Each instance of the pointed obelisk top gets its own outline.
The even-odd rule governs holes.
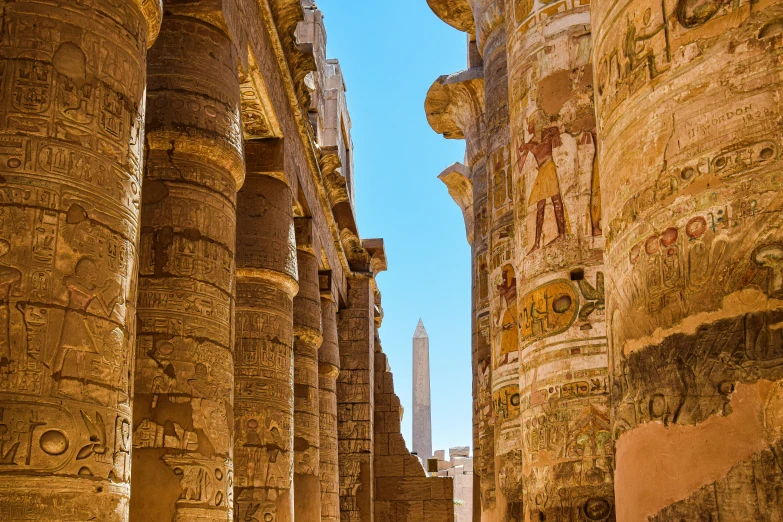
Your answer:
[[[414,333],[414,338],[428,338],[428,335],[423,323],[422,319],[420,318],[416,329]]]

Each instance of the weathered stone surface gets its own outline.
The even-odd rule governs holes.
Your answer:
[[[337,323],[337,308],[329,288],[323,289],[326,293],[321,299],[323,334],[323,342],[319,351],[319,415],[320,447],[321,517],[322,522],[338,522],[340,518],[340,488],[337,411],[337,379],[340,368]]]
[[[296,251],[290,189],[284,181],[257,172],[248,162],[246,183],[238,194],[237,263],[237,292],[236,313],[234,449],[235,461],[235,508],[240,517],[257,515],[285,522],[294,521],[292,486],[294,457],[293,416],[294,412],[293,351],[293,299],[298,290]]]
[[[142,205],[138,317],[133,424],[133,492],[130,517],[144,520],[173,519],[232,520],[233,468],[232,460],[233,370],[232,322],[236,225],[236,192],[244,177],[239,117],[239,86],[236,68],[237,58],[230,40],[220,30],[197,19],[165,15],[160,37],[149,53],[146,131],[147,150]],[[225,125],[216,128],[206,123],[209,111],[219,111]],[[213,313],[206,316],[186,303],[200,300],[209,305]],[[199,111],[181,109],[198,105]]]
[[[138,257],[146,52],[160,24],[160,3],[129,0],[75,2],[61,1],[0,2],[0,229],[0,451],[0,519],[127,521],[131,471],[131,363],[134,344]]]
[[[295,218],[299,283],[299,291],[294,301],[294,492],[295,520],[302,522],[319,522],[321,518],[321,487],[319,466],[320,456],[318,351],[323,339],[321,318],[318,262],[313,249],[312,221],[308,218]]]

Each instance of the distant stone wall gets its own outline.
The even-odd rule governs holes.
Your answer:
[[[427,477],[419,459],[410,453],[401,434],[401,423],[402,411],[399,398],[394,392],[393,376],[389,367],[387,357],[379,348],[375,353],[374,420],[374,453],[375,487],[376,492],[374,510],[375,522],[454,522],[453,478],[447,477]]]

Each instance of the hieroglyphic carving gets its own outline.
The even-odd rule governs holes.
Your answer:
[[[509,75],[511,132],[515,155],[513,164],[516,231],[515,244],[515,269],[524,276],[519,285],[520,367],[519,395],[522,449],[525,470],[519,519],[614,520],[612,440],[609,422],[609,389],[605,308],[606,298],[602,254],[603,242],[602,189],[599,176],[598,139],[594,110],[589,1],[553,1],[539,2],[516,1],[509,5]]]
[[[292,205],[291,190],[283,181],[257,173],[249,165],[247,181],[238,195],[237,263],[235,377],[234,453],[235,457],[235,513],[240,520],[271,519],[294,520],[293,495],[294,445],[293,428],[294,412],[293,299],[298,290],[296,249]]]
[[[12,520],[100,519],[110,521],[127,521],[129,490],[130,385],[127,378],[134,330],[141,152],[138,134],[141,130],[147,40],[155,34],[160,3],[149,1],[143,14],[137,1],[86,0],[79,2],[4,2],[2,8],[0,55],[0,264],[0,476],[0,518]]]
[[[638,455],[615,463],[618,478],[647,463],[631,433],[656,429],[658,425],[700,429],[709,423],[737,417],[732,399],[740,382],[780,381],[780,338],[774,327],[782,312],[776,287],[777,247],[780,241],[780,123],[778,98],[780,89],[779,37],[773,30],[783,13],[779,2],[725,2],[674,0],[621,2],[611,8],[594,4],[596,81],[603,201],[607,222],[606,302],[612,337],[614,432],[626,455]],[[720,459],[722,471],[738,466],[702,490],[691,484],[677,493],[679,502],[648,484],[631,485],[626,478],[616,484],[618,517],[704,519],[716,501],[739,506],[748,488],[759,492],[780,480],[772,474],[757,482],[744,471],[748,462]],[[669,432],[643,448],[651,456],[665,452],[675,460],[684,452]],[[761,433],[744,441],[757,448],[773,447],[775,440],[764,440]],[[634,489],[648,499],[649,505],[622,501]],[[710,448],[724,433],[706,432],[701,446]],[[679,484],[691,472],[683,468],[666,474]],[[768,515],[760,512],[742,517],[763,520]],[[720,490],[730,483],[733,494],[726,495]],[[735,517],[730,508],[719,516]],[[753,458],[758,468],[763,451]],[[624,151],[632,143],[635,153]]]
[[[320,456],[318,351],[323,340],[321,317],[318,260],[313,249],[313,219],[301,217],[295,219],[299,276],[299,291],[294,301],[294,485],[295,519],[307,522],[321,522],[321,488],[319,463]]]
[[[338,522],[340,518],[340,489],[337,414],[337,378],[339,374],[340,360],[337,326],[337,308],[331,296],[331,285],[322,285],[322,291],[327,290],[329,296],[321,298],[323,333],[323,343],[318,353],[319,363],[319,412],[321,505],[321,520],[325,522]]]
[[[134,499],[131,503],[131,516],[156,520],[174,511],[176,520],[203,517],[224,520],[233,519],[226,478],[232,474],[231,392],[233,379],[231,325],[236,217],[236,190],[244,176],[241,143],[237,141],[235,125],[221,126],[213,122],[236,120],[239,109],[238,75],[228,73],[238,62],[229,38],[216,28],[194,19],[165,15],[159,39],[150,51],[146,138],[148,149],[142,206],[140,281],[134,415]],[[161,477],[161,460],[168,466],[169,478]],[[223,114],[209,117],[219,107]]]

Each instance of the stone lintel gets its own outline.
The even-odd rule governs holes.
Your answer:
[[[427,0],[427,4],[436,16],[449,25],[460,31],[471,33],[475,32],[475,24],[472,10],[468,0]]]
[[[450,195],[462,211],[465,223],[468,243],[472,245],[474,236],[473,186],[470,169],[462,163],[457,162],[445,169],[438,177],[447,187]]]

